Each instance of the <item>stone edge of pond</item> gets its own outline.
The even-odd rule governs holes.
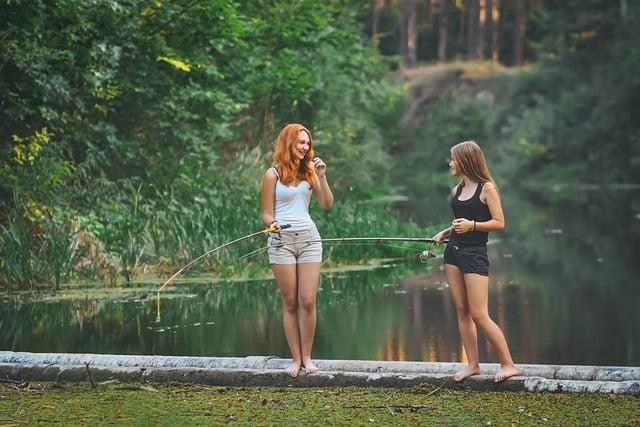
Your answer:
[[[579,366],[573,365],[518,365],[521,375],[498,384],[493,382],[493,375],[498,368],[498,364],[481,364],[482,375],[475,376],[462,383],[455,383],[450,374],[463,365],[456,363],[367,361],[347,360],[317,360],[316,364],[320,371],[311,375],[300,375],[296,378],[289,377],[284,371],[290,360],[267,356],[252,356],[244,358],[159,356],[138,356],[91,354],[45,353],[0,352],[0,379],[16,381],[69,381],[73,382],[117,380],[126,381],[175,382],[199,383],[218,386],[333,387],[353,386],[406,387],[426,384],[449,389],[468,389],[480,391],[533,391],[628,394],[640,397],[640,367]]]

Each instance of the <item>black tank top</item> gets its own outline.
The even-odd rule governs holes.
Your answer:
[[[482,190],[483,184],[479,183],[472,197],[466,200],[458,200],[463,187],[459,185],[454,196],[451,201],[451,205],[455,218],[464,218],[478,222],[484,222],[493,218],[487,205],[480,200],[480,194]],[[476,231],[472,231],[462,234],[458,234],[453,230],[449,240],[465,245],[483,245],[487,243],[488,239],[488,232]]]

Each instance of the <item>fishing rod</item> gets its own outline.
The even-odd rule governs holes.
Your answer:
[[[340,246],[370,246],[383,247],[407,250],[414,250],[418,252],[422,252],[422,250],[414,247],[409,247],[394,245],[388,243],[380,242],[375,242],[370,242],[324,242],[324,246],[331,245],[335,245],[340,244]],[[286,246],[290,244],[299,243],[308,243],[306,242],[291,242],[293,243],[278,244],[262,247],[254,250],[243,255],[238,258],[238,261],[241,261],[266,251],[271,247],[279,248]]]
[[[208,251],[186,264],[175,273],[167,280],[163,284],[157,291],[157,312],[156,323],[160,323],[160,291],[161,291],[170,284],[169,283],[184,271],[201,259],[211,254],[231,245],[251,238],[261,234],[266,234],[275,232],[278,229],[272,226],[251,234],[239,238],[225,243]],[[290,224],[285,224],[280,227],[281,230],[292,227]]]
[[[344,238],[336,238],[314,239],[298,242],[290,242],[295,244],[303,243],[307,244],[320,242],[322,243],[337,244],[341,243],[352,244],[376,244],[383,245],[389,242],[413,242],[433,244],[437,242],[431,238],[390,237],[346,237]],[[161,322],[160,309],[160,292],[170,284],[175,278],[202,258],[234,244],[251,238],[261,234],[274,233],[277,229],[274,227],[269,227],[265,229],[239,238],[225,243],[206,252],[188,263],[181,268],[168,279],[163,284],[157,291],[157,310],[156,323]],[[422,262],[426,262],[431,258],[435,258],[436,255],[430,250],[424,250],[419,255]],[[269,248],[269,245],[246,254],[239,258],[241,260],[256,254]],[[287,245],[288,243],[278,239],[272,246],[278,248]],[[291,224],[285,224],[280,227],[281,231],[290,228]],[[449,242],[446,239],[443,243]]]
[[[329,238],[313,239],[295,242],[285,242],[281,240],[272,241],[271,245],[260,248],[250,252],[240,257],[239,260],[245,259],[269,249],[269,247],[280,248],[290,244],[305,244],[318,243],[339,244],[343,243],[348,244],[377,244],[381,246],[389,246],[387,242],[414,242],[432,244],[438,243],[434,239],[430,238],[393,237],[347,237],[343,238]],[[426,262],[431,258],[435,258],[435,254],[431,250],[427,249],[420,252],[419,257],[422,262]],[[442,243],[448,243],[448,239],[441,242]]]

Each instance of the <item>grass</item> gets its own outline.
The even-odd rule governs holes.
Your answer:
[[[365,388],[238,388],[185,384],[149,384],[109,381],[92,386],[87,383],[0,383],[0,424],[61,424],[176,425],[212,424],[263,425],[363,425],[375,424],[398,425],[624,425],[638,424],[640,417],[640,399],[631,396],[504,392],[500,393],[446,390],[425,386],[401,389]]]

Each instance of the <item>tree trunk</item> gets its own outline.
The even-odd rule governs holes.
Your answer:
[[[467,35],[467,58],[471,60],[477,59],[476,54],[476,49],[478,33],[479,9],[479,0],[467,0],[468,11],[467,28],[468,26]]]
[[[372,35],[371,33],[372,40],[375,46],[378,46],[379,40],[379,26],[380,12],[384,5],[384,0],[373,0],[373,5],[372,28]]]
[[[439,19],[439,30],[438,53],[438,61],[442,63],[446,62],[447,41],[448,29],[447,23],[448,13],[448,0],[440,0],[438,9]]]
[[[400,55],[402,59],[401,66],[405,65],[407,54],[407,30],[405,20],[405,15],[404,11],[401,7],[397,12],[397,20],[399,33],[400,51]]]
[[[427,0],[426,5],[427,3],[427,15],[428,19],[426,25],[426,31],[431,33],[435,27],[435,18],[438,14],[438,10],[440,9],[440,4],[442,0]]]
[[[460,8],[460,15],[459,28],[457,36],[457,45],[462,46],[464,42],[466,27],[467,4],[469,0],[463,0],[462,5]]]
[[[499,27],[499,22],[500,18],[499,13],[499,6],[498,4],[499,0],[487,0],[487,9],[489,13],[489,18],[491,37],[491,60],[495,63],[499,62],[499,47],[498,43]]]
[[[524,54],[524,41],[526,30],[525,0],[514,0],[515,18],[515,23],[513,37],[513,65],[519,66],[523,64]]]
[[[406,43],[406,49],[404,59],[404,64],[409,68],[414,68],[417,63],[417,39],[416,16],[416,9],[417,7],[416,0],[406,0],[406,8],[407,6],[406,15],[407,20]]]
[[[475,59],[484,59],[484,51],[485,35],[487,31],[487,0],[479,0],[478,7],[478,27],[476,40],[475,47]]]

